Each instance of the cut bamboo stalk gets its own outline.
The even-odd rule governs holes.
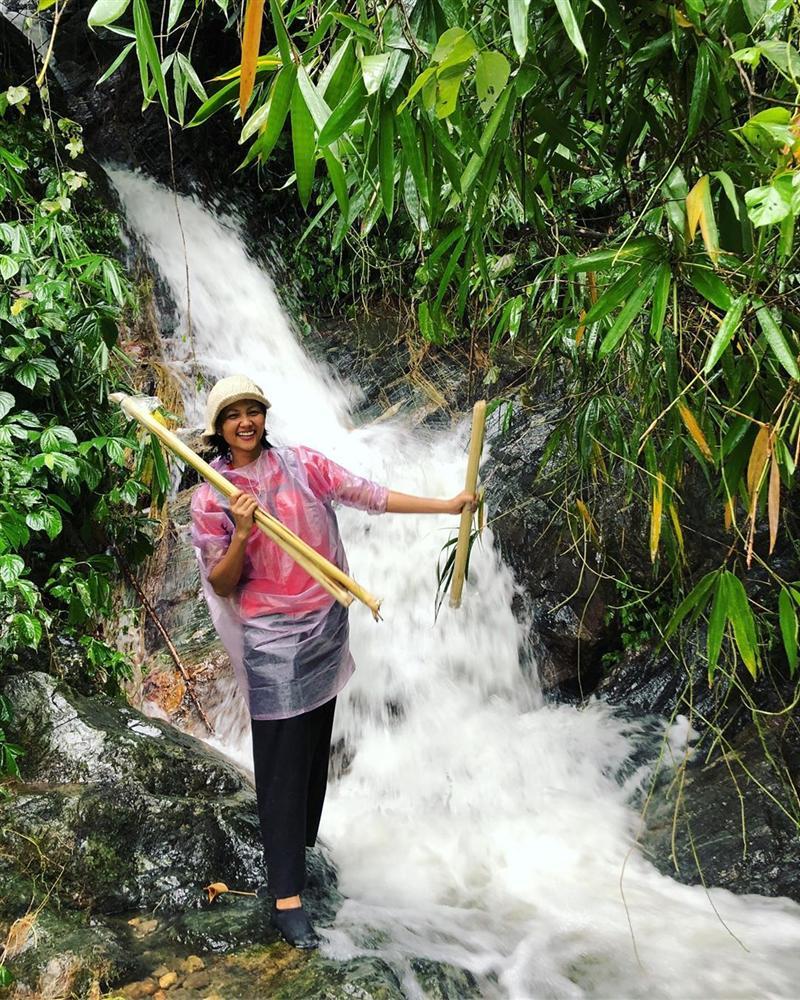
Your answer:
[[[322,556],[260,506],[254,513],[254,519],[260,530],[285,551],[336,600],[345,607],[349,606],[355,597],[370,608],[376,620],[380,618],[380,602],[339,568]],[[207,463],[173,433],[166,428],[146,410],[136,404],[134,399],[122,393],[115,393],[109,398],[119,404],[127,415],[142,424],[173,452],[198,472],[220,492],[231,500],[242,492],[217,470]]]
[[[473,512],[467,504],[462,510],[455,556],[450,595],[450,608],[460,607],[468,554]],[[474,404],[473,410],[471,435],[465,484],[465,491],[476,494],[479,463],[483,445],[486,411],[486,400],[480,400]]]

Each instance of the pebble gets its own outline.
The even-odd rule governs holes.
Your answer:
[[[176,971],[169,971],[160,977],[159,976],[158,984],[161,990],[165,991],[174,986],[178,981],[178,977]]]
[[[187,976],[183,983],[184,989],[202,989],[210,985],[211,981],[211,975],[205,970],[200,970]]]
[[[146,979],[128,984],[122,991],[123,995],[129,1000],[142,1000],[144,998],[153,996],[157,989],[157,984],[151,977]]]
[[[172,971],[167,965],[161,964],[154,969],[151,975],[157,979],[163,976]]]
[[[181,963],[183,968],[188,975],[199,971],[205,969],[205,963],[203,959],[196,955],[190,955]]]

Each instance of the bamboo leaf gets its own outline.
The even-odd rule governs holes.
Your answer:
[[[234,79],[218,90],[207,99],[196,112],[194,116],[187,127],[194,127],[203,123],[226,104],[234,100],[239,87],[238,79]]]
[[[777,454],[774,449],[772,453],[768,491],[768,516],[770,543],[769,548],[769,555],[773,552],[778,533],[780,506],[780,475]]]
[[[686,205],[688,236],[689,243],[693,242],[698,222],[707,253],[716,265],[720,252],[718,234],[710,191],[710,180],[708,175],[703,175],[688,194],[686,198]]]
[[[789,665],[790,674],[793,678],[798,666],[798,617],[790,593],[782,586],[779,596],[779,624],[784,647]]]
[[[664,477],[662,473],[658,472],[654,483],[653,490],[651,512],[650,543],[650,556],[651,562],[655,561],[658,551],[661,529],[663,510],[663,497]]]
[[[362,57],[361,62],[362,75],[365,89],[368,95],[372,95],[380,89],[390,58],[390,53],[386,52]]]
[[[309,201],[314,178],[316,155],[314,136],[314,123],[299,87],[294,87],[291,95],[290,108],[292,135],[292,145],[298,194],[302,205],[306,208]]]
[[[363,110],[367,100],[367,95],[362,78],[359,73],[339,106],[333,109],[331,114],[319,136],[319,142],[320,148],[326,146],[337,140],[350,126]]]
[[[732,304],[723,318],[713,342],[703,369],[703,374],[708,374],[715,366],[730,344],[740,325],[747,299],[747,295],[740,295]]]
[[[755,623],[744,586],[737,576],[729,571],[725,571],[724,576],[729,619],[733,625],[735,642],[741,658],[752,677],[756,678],[758,670],[758,653]]]
[[[796,358],[796,352],[793,353],[770,309],[759,300],[756,300],[756,315],[770,348],[777,359],[793,380],[800,380],[800,370]]]
[[[721,576],[717,582],[707,633],[707,667],[709,685],[713,682],[724,633],[725,625],[728,618],[727,593],[724,576]]]
[[[770,424],[764,424],[759,430],[754,441],[748,461],[747,474],[747,486],[749,495],[752,499],[758,491],[770,454],[771,428]]]
[[[691,94],[686,139],[690,140],[695,135],[704,115],[708,91],[711,51],[708,42],[702,42],[698,51],[693,85]]]
[[[132,42],[125,46],[109,67],[96,82],[95,87],[99,86],[111,77],[121,65],[136,43]]]
[[[294,63],[280,70],[275,79],[269,97],[269,111],[266,121],[266,126],[263,132],[250,148],[245,163],[257,157],[264,163],[268,159],[283,129],[290,106],[295,87],[297,71]]]
[[[706,266],[690,265],[688,269],[689,280],[695,288],[701,295],[718,308],[726,311],[730,309],[734,299],[730,291],[723,281],[712,271]]]
[[[604,357],[615,349],[651,295],[653,283],[653,273],[651,270],[646,280],[642,281],[630,296],[600,345],[599,356]]]
[[[704,457],[713,462],[713,454],[705,436],[697,420],[687,405],[680,401],[677,405],[681,417],[687,430]]]
[[[340,211],[343,217],[347,218],[349,213],[349,200],[348,187],[344,170],[341,162],[330,146],[322,151]]]
[[[709,593],[719,574],[719,570],[713,570],[704,576],[681,602],[668,623],[663,636],[658,645],[659,649],[673,636],[682,622],[690,612],[702,609],[708,597]]]
[[[168,98],[161,63],[154,39],[150,15],[146,0],[133,0],[133,9],[134,29],[137,41],[137,50],[144,95],[148,93],[148,77],[152,75],[165,115],[169,112]]]
[[[678,544],[678,547],[681,558],[685,560],[685,549],[684,538],[677,510],[675,505],[670,502],[668,509],[675,537]]]
[[[254,86],[263,20],[264,0],[247,0],[244,22],[241,51],[241,68],[239,98],[239,105],[240,117],[244,116],[250,100]]]
[[[514,47],[521,62],[527,53],[528,45],[528,29],[530,0],[508,0],[508,13]]]
[[[670,289],[672,274],[669,264],[661,263],[657,270],[651,312],[649,335],[656,343],[660,343],[663,329]]]
[[[292,49],[281,10],[281,0],[269,0],[272,20],[281,60],[283,66],[288,66],[294,61],[292,57]]]
[[[379,142],[379,177],[384,210],[387,220],[391,221],[394,208],[395,169],[394,150],[395,129],[394,122],[394,113],[390,105],[384,102],[381,108]]]
[[[569,0],[555,0],[556,7],[567,34],[570,40],[581,56],[582,60],[586,61],[588,57],[584,42],[576,18]]]
[[[638,262],[656,259],[665,255],[665,247],[662,241],[655,237],[647,236],[628,241],[624,246],[598,250],[584,256],[570,260],[567,266],[570,273],[591,272],[602,271],[612,269],[619,264],[633,261]]]
[[[587,313],[584,319],[585,325],[590,325],[604,318],[612,312],[626,300],[640,284],[642,275],[642,268],[638,266],[633,266],[626,271],[616,282],[601,295]]]
[[[97,0],[91,8],[87,17],[87,23],[90,28],[104,27],[118,20],[126,11],[130,4],[131,0]]]

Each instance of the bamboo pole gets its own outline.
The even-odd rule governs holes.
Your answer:
[[[450,608],[460,607],[470,539],[472,520],[472,509],[467,505],[462,509],[451,585]],[[470,445],[465,483],[465,490],[471,493],[476,493],[479,463],[483,445],[486,410],[486,400],[480,400],[474,404],[473,411]]]
[[[261,531],[285,551],[336,600],[345,607],[349,606],[355,597],[368,606],[377,621],[380,617],[380,602],[339,568],[323,557],[268,512],[259,506],[254,513],[254,520]],[[220,492],[231,500],[242,492],[219,472],[207,463],[173,433],[166,428],[146,410],[136,404],[135,400],[121,392],[110,395],[111,400],[118,403],[126,414],[143,425],[171,450],[199,473]]]

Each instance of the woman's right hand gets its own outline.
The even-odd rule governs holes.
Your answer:
[[[240,493],[231,503],[231,512],[234,519],[236,536],[241,540],[247,540],[252,530],[254,523],[254,513],[258,506],[258,500],[248,493]]]

